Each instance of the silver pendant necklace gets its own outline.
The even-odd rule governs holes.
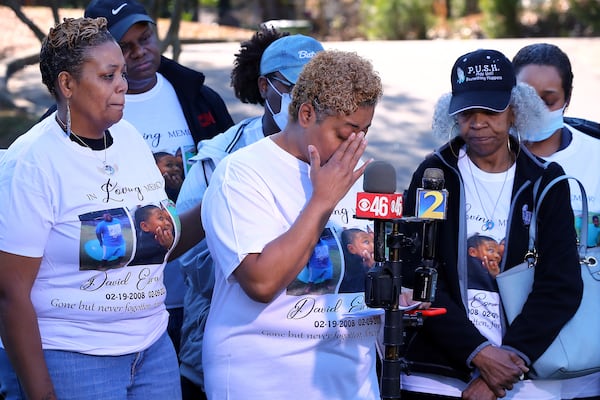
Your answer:
[[[56,120],[67,135],[68,136],[72,136],[76,138],[82,145],[88,148],[92,151],[92,154],[95,154],[93,149],[80,137],[71,130],[69,126],[62,121],[56,112]],[[104,160],[99,160],[103,163],[102,171],[108,175],[113,175],[115,172],[115,168],[107,162],[107,131],[104,131],[103,135],[104,145]]]
[[[472,163],[471,159],[467,156],[467,162],[475,191],[485,218],[485,220],[481,228],[483,232],[492,230],[495,226],[494,220],[494,215],[500,199],[502,195],[507,179],[508,174],[510,167],[506,169],[503,182],[500,191],[496,200],[490,217],[488,215],[483,204],[475,179],[472,169],[471,165]]]

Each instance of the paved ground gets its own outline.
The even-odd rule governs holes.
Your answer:
[[[397,168],[398,190],[404,189],[408,184],[412,171],[425,155],[441,143],[442,139],[434,138],[429,132],[432,107],[441,94],[450,90],[449,75],[454,60],[460,55],[478,48],[494,48],[503,52],[510,58],[524,45],[544,39],[510,39],[504,40],[347,42],[327,42],[324,47],[355,51],[372,60],[384,83],[384,97],[375,114],[372,128],[369,133],[369,156],[390,162]],[[600,85],[600,38],[586,39],[562,39],[545,39],[556,44],[570,55],[575,75],[573,100],[566,114],[600,121],[599,107]],[[229,85],[229,76],[234,54],[239,48],[238,42],[186,45],[180,59],[182,63],[206,73],[208,84],[220,93],[226,101],[235,121],[262,111],[259,107],[241,104],[234,96]],[[38,68],[34,66],[16,74],[9,82],[9,89],[21,103],[40,113],[52,102],[42,86]]]

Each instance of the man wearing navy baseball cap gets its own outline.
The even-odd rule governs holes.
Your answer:
[[[88,6],[85,11],[84,17],[97,17],[101,16],[107,18],[109,30],[118,43],[132,25],[139,22],[147,22],[155,24],[154,20],[148,15],[144,7],[140,4],[134,1],[128,1],[94,0]]]
[[[164,57],[160,53],[155,21],[150,17],[142,4],[134,0],[92,0],[85,10],[84,16],[92,18],[103,17],[108,20],[108,29],[121,47],[127,64],[128,88],[124,118],[132,122],[145,137],[153,152],[162,151],[173,153],[178,149],[194,148],[200,140],[212,137],[233,125],[233,121],[222,98],[213,90],[204,84],[205,77],[202,73],[192,70]],[[184,132],[184,135],[169,135],[168,132]],[[144,93],[144,96],[135,96]]]
[[[86,8],[84,16],[92,18],[103,17],[107,19],[109,31],[121,47],[127,66],[128,88],[123,118],[129,121],[140,131],[153,153],[168,153],[179,163],[181,168],[172,168],[162,171],[166,187],[170,189],[170,200],[175,202],[189,166],[188,159],[196,153],[197,145],[201,140],[210,138],[226,130],[234,123],[223,100],[218,93],[204,84],[205,76],[200,72],[187,68],[160,54],[155,22],[148,14],[143,5],[134,0],[93,0]],[[185,290],[184,278],[177,259],[168,263],[165,268],[164,278],[167,289],[166,305],[170,315],[168,330],[177,351],[179,350],[181,325],[183,318],[183,294]]]
[[[453,66],[451,74],[452,96],[448,110],[450,115],[454,115],[468,109],[477,108],[498,112],[504,111],[508,106],[510,101],[512,88],[516,85],[516,81],[513,67],[511,61],[499,51],[493,50],[481,49],[466,54],[458,59]]]

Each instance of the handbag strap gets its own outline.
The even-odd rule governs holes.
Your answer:
[[[579,186],[581,194],[582,207],[581,226],[578,250],[581,261],[586,261],[587,245],[588,227],[587,223],[588,219],[588,207],[587,196],[583,184],[575,177],[568,175],[562,175],[549,182],[540,194],[539,199],[535,200],[535,194],[537,193],[540,183],[541,178],[534,184],[534,203],[535,205],[529,229],[529,251],[535,251],[536,228],[537,222],[537,217],[541,203],[550,189],[557,183],[561,181],[571,179],[575,181]]]
[[[527,262],[530,268],[536,265],[537,261],[536,239],[537,227],[537,195],[542,178],[541,175],[534,184],[533,191],[533,202],[534,204],[530,221],[529,229],[529,233],[528,250],[524,257],[524,262]]]

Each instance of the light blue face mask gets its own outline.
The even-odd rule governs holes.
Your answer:
[[[549,112],[547,117],[542,128],[534,132],[528,140],[532,142],[540,142],[545,140],[552,136],[556,131],[564,126],[563,114],[565,107],[561,107],[563,108],[555,110]]]
[[[271,113],[275,122],[280,129],[283,130],[287,124],[288,120],[288,112],[289,106],[291,102],[291,95],[288,93],[282,93],[278,91],[268,78],[267,81],[274,91],[280,95],[281,101],[280,111],[278,113],[274,113],[272,108],[269,103],[268,98],[266,101],[266,105]]]

